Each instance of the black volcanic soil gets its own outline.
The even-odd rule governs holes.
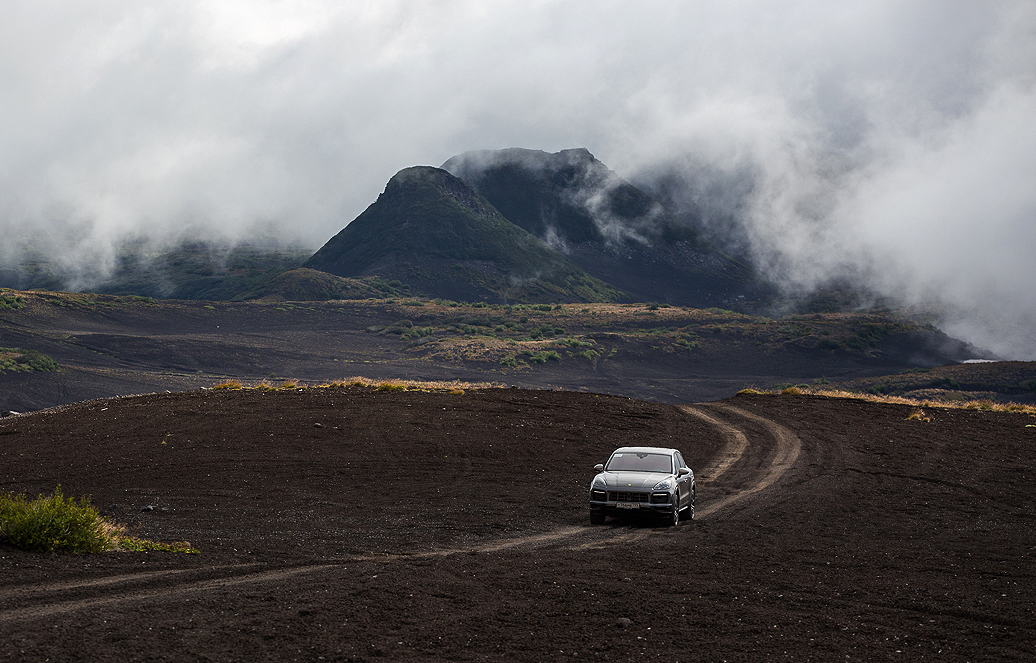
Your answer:
[[[1033,660],[1036,640],[1036,419],[1017,414],[927,408],[928,421],[908,420],[910,407],[801,396],[741,396],[718,403],[681,407],[592,394],[496,389],[459,394],[328,388],[285,391],[206,391],[99,400],[0,420],[0,490],[37,493],[61,484],[66,494],[89,495],[102,512],[150,538],[192,541],[200,554],[114,553],[85,556],[36,555],[0,546],[0,660],[552,661]],[[589,526],[585,498],[594,465],[622,443],[678,446],[697,472],[699,518],[671,530],[643,520]]]

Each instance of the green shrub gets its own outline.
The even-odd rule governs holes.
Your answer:
[[[508,354],[501,358],[499,362],[501,366],[516,368],[514,367],[519,367],[520,363],[513,354]]]
[[[534,353],[529,357],[529,361],[533,363],[544,363],[549,360],[554,361],[560,361],[561,357],[556,351],[551,350],[549,351],[542,351]]]
[[[111,543],[104,522],[85,497],[78,501],[64,496],[59,486],[51,497],[42,495],[30,502],[25,495],[0,495],[0,540],[13,546],[35,552],[65,552],[78,553],[99,552],[111,548]]]
[[[47,355],[33,350],[22,351],[16,348],[0,348],[0,372],[9,370],[22,372],[35,371],[53,371],[58,370],[59,366],[55,360]]]
[[[60,367],[55,360],[49,356],[34,350],[25,350],[17,360],[20,364],[27,365],[30,369],[40,371],[55,371]]]
[[[151,297],[136,295],[127,295],[119,298],[119,301],[127,303],[136,303],[134,302],[143,303],[149,305],[154,305],[158,301]]]
[[[405,340],[416,338],[422,338],[430,336],[434,333],[434,327],[424,327],[414,326],[409,328],[401,333],[401,338]]]
[[[2,294],[0,297],[0,310],[17,310],[23,307],[25,303],[25,298],[19,295]]]
[[[64,496],[59,485],[51,496],[41,495],[31,502],[25,495],[0,494],[0,541],[21,549],[42,553],[94,553],[112,550],[155,551],[197,553],[188,542],[160,543],[125,535],[124,527],[112,524],[103,519],[85,497],[78,500]]]

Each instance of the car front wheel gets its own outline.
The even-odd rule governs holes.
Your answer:
[[[678,496],[674,495],[673,507],[668,519],[668,525],[671,527],[677,527],[680,523],[680,513]]]

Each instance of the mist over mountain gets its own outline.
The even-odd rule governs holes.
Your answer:
[[[312,256],[303,266],[345,277],[376,276],[403,281],[415,291],[437,297],[470,301],[534,302],[613,301],[624,294],[589,275],[545,243],[506,219],[487,201],[459,179],[442,169],[419,166],[402,170],[391,179],[378,199]]]
[[[16,262],[0,269],[0,288],[65,290],[171,299],[232,300],[285,271],[297,267],[311,255],[311,250],[281,241],[268,235],[258,235],[248,239],[231,242],[225,239],[184,238],[167,244],[139,237],[119,243],[110,259],[112,264],[87,270],[77,269],[44,250],[29,248],[22,251]]]
[[[411,164],[436,164],[473,149],[525,146],[551,152],[584,145],[624,179],[654,198],[680,226],[687,220],[714,247],[751,267],[793,301],[839,281],[887,301],[930,311],[942,329],[1011,358],[1036,358],[1036,260],[1036,4],[1028,0],[874,2],[805,0],[698,3],[645,0],[641,3],[397,0],[370,3],[178,1],[80,3],[51,1],[7,4],[0,28],[0,268],[17,282],[24,252],[52,266],[64,289],[91,289],[118,269],[122,244],[143,235],[167,252],[186,239],[254,244],[258,227],[273,228],[284,241],[314,250],[365,209],[399,168]]]
[[[467,152],[451,158],[441,166],[467,182],[510,220],[549,244],[588,272],[628,293],[634,300],[696,306],[743,306],[767,295],[767,287],[756,278],[751,268],[714,248],[690,223],[678,224],[656,200],[617,175],[584,148],[563,150],[553,154],[527,148]]]

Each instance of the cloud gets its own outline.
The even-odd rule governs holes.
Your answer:
[[[677,202],[735,233],[771,273],[794,290],[849,273],[909,303],[940,303],[955,331],[1012,356],[1036,358],[1036,341],[1024,326],[1036,316],[1036,299],[1025,290],[1034,280],[1034,105],[1036,10],[1031,2],[850,2],[734,0],[726,3],[618,2],[612,0],[292,2],[42,0],[6,8],[0,31],[0,222],[6,249],[29,237],[71,264],[89,262],[101,271],[122,237],[142,234],[170,238],[208,233],[235,240],[271,224],[289,238],[316,248],[369,205],[396,171],[416,164],[438,164],[461,151],[519,146],[551,151],[583,145],[622,176],[649,183],[665,172],[684,184]]]

